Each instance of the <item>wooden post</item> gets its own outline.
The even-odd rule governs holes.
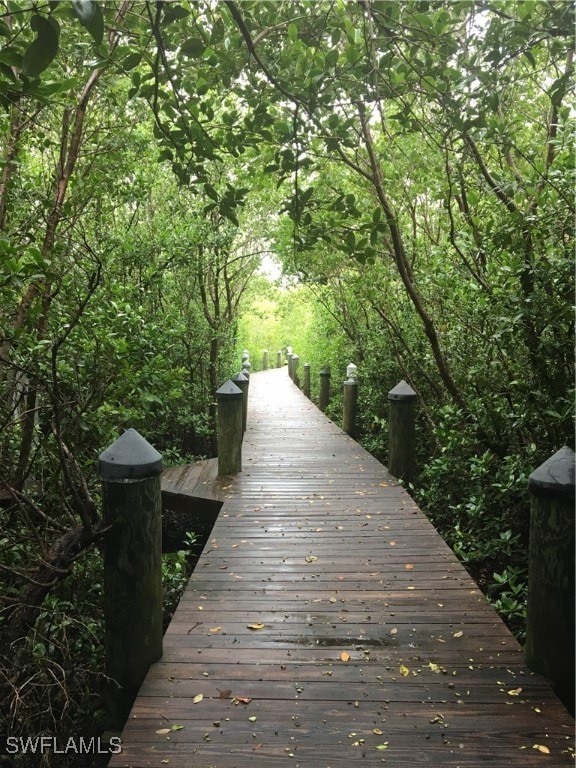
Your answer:
[[[291,350],[289,353],[288,351],[286,355],[288,366],[288,374],[291,379],[293,379],[293,371],[292,364],[293,354]]]
[[[292,379],[296,386],[300,388],[300,382],[297,371],[299,364],[299,355],[293,353],[292,358]]]
[[[277,362],[276,366],[277,368],[281,368],[282,366],[282,352],[280,349],[277,353]]]
[[[311,393],[311,368],[310,363],[305,363],[303,367],[304,372],[303,381],[303,391],[306,397],[310,399]]]
[[[249,360],[249,351],[246,349],[244,349],[242,353],[242,363],[246,362],[245,361]]]
[[[575,623],[575,557],[574,553],[575,539],[575,453],[565,445],[529,476],[529,488],[531,495],[528,594],[525,656],[527,665],[550,680],[558,696],[574,715],[575,645],[574,641]]]
[[[243,395],[242,406],[242,428],[243,434],[246,430],[247,422],[248,398],[249,390],[249,378],[244,371],[242,371],[232,377],[231,381],[235,383],[238,388],[242,390]]]
[[[358,391],[358,381],[353,378],[349,378],[344,382],[343,407],[343,431],[347,433],[350,437],[356,438],[357,434],[357,413]]]
[[[407,483],[413,482],[415,474],[415,417],[418,394],[403,380],[387,394],[390,401],[388,470],[396,477]]]
[[[249,360],[248,359],[242,362],[242,372],[243,372],[245,376],[249,378],[251,368],[251,364]]]
[[[150,666],[162,656],[163,619],[162,598],[162,513],[160,475],[162,471],[162,457],[136,430],[130,429],[100,455],[98,465],[103,494],[103,518],[106,525],[112,526],[104,540],[104,602],[106,673],[110,680],[107,690],[108,728],[120,731]]]
[[[243,401],[243,391],[231,380],[227,380],[216,392],[218,411],[218,476],[225,476],[232,475],[241,471],[242,467],[241,449],[242,445]]]
[[[263,359],[262,370],[268,370],[269,364],[269,355],[268,350],[264,350],[263,355]]]
[[[320,372],[320,384],[319,405],[319,409],[323,412],[325,412],[330,401],[330,379],[331,373],[329,367],[325,367]]]

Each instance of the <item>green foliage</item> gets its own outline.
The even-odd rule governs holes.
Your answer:
[[[174,553],[164,554],[162,579],[163,583],[163,592],[164,622],[166,627],[176,608],[187,583],[197,556],[198,539],[192,531],[186,535],[185,544],[186,548]]]

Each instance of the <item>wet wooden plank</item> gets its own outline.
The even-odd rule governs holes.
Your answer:
[[[521,648],[424,515],[386,469],[317,410],[291,383],[284,369],[251,376],[249,424],[243,448],[243,473],[214,486],[214,466],[169,470],[170,490],[193,493],[211,487],[225,503],[164,640],[164,658],[151,668],[123,733],[123,753],[112,758],[110,768],[178,767],[267,768],[278,763],[313,768],[346,767],[359,758],[366,765],[458,767],[570,765],[574,723],[545,680],[526,669]]]
[[[217,476],[218,470],[217,459],[209,459],[189,465],[167,468],[162,474],[161,481],[162,491],[191,497],[219,502],[224,499],[226,483],[222,482]]]

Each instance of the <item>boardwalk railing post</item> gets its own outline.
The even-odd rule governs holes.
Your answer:
[[[218,411],[218,476],[225,476],[231,475],[241,472],[242,466],[241,450],[242,446],[243,402],[243,391],[231,380],[227,380],[216,392]]]
[[[242,432],[246,432],[247,422],[248,401],[249,387],[249,376],[246,375],[246,369],[233,376],[231,379],[242,392],[243,396],[242,403]]]
[[[163,619],[162,596],[162,513],[160,475],[162,471],[162,457],[135,429],[129,429],[100,455],[98,468],[102,484],[104,522],[112,528],[106,536],[104,547],[104,601],[106,673],[110,681],[107,692],[108,727],[113,730],[121,729],[150,666],[162,656]]]
[[[250,359],[247,359],[243,361],[242,366],[242,372],[248,377],[249,377],[251,368],[251,364],[249,360]]]
[[[244,362],[249,360],[249,351],[246,349],[244,349],[242,353],[242,364],[244,364]]]
[[[297,387],[300,387],[300,381],[297,370],[299,365],[299,355],[293,353],[292,360],[292,378]]]
[[[264,350],[263,353],[263,357],[262,370],[268,370],[269,364],[269,355],[268,350]]]
[[[329,367],[325,367],[320,372],[320,382],[319,405],[319,409],[323,412],[325,412],[330,401],[330,379],[331,373]]]
[[[347,379],[344,383],[343,388],[344,392],[343,397],[343,431],[355,439],[357,435],[357,410],[358,394],[357,367],[351,363],[347,367]]]
[[[525,655],[527,665],[550,680],[559,697],[574,714],[575,632],[575,557],[574,553],[575,537],[575,453],[565,445],[532,473],[528,479],[531,499],[528,592]]]
[[[276,366],[277,368],[281,368],[282,366],[282,352],[280,349],[277,353],[277,361]]]
[[[418,395],[406,381],[403,380],[387,394],[390,404],[389,433],[389,447],[388,468],[391,474],[407,483],[413,482],[415,474],[415,418]]]
[[[287,347],[286,357],[287,359],[288,370],[288,374],[291,379],[293,378],[292,362],[293,354],[292,347]]]
[[[311,368],[310,363],[305,363],[303,367],[304,374],[303,375],[303,392],[306,397],[310,399],[311,393]]]

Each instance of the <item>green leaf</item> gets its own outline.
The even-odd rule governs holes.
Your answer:
[[[58,51],[60,28],[57,21],[52,18],[47,18],[37,14],[32,17],[30,24],[32,29],[37,33],[37,37],[29,46],[24,54],[22,65],[23,72],[33,77],[38,75],[48,67],[55,57]]]
[[[166,4],[165,2],[164,7],[164,17],[162,22],[163,26],[171,23],[178,20],[185,18],[190,15],[190,11],[183,8],[182,6],[178,5]]]
[[[201,39],[196,37],[188,38],[183,44],[182,42],[181,50],[183,54],[187,56],[196,58],[202,56],[206,48],[206,47]]]
[[[325,60],[325,64],[326,68],[332,68],[336,66],[338,62],[339,57],[339,53],[337,48],[332,48],[326,55]]]
[[[288,27],[288,36],[290,41],[292,42],[296,42],[298,38],[298,28],[296,24],[294,23],[290,23]]]
[[[122,61],[122,65],[125,71],[129,71],[135,67],[139,64],[142,58],[142,54],[135,52],[130,54]]]
[[[90,34],[96,43],[99,44],[102,42],[104,31],[104,21],[101,9],[95,0],[72,0],[73,8],[76,15],[82,25]]]
[[[204,185],[204,190],[205,194],[213,200],[218,202],[218,195],[216,191],[213,186],[207,183],[205,184]]]
[[[15,48],[10,46],[0,49],[0,63],[6,64],[6,65],[11,67],[22,68],[23,62],[23,58],[22,53]]]

